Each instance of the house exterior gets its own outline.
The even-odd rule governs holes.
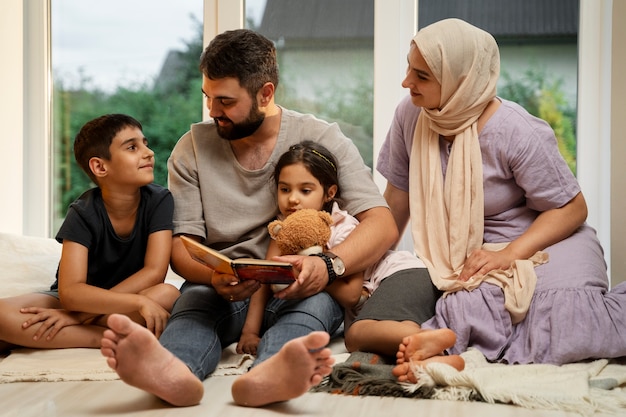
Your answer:
[[[312,99],[326,88],[349,85],[363,77],[373,79],[374,0],[267,0],[264,15],[258,31],[276,42],[279,52],[282,79],[290,93],[305,99]],[[500,45],[502,70],[517,79],[530,67],[538,68],[555,77],[562,79],[568,100],[575,103],[577,80],[577,43],[579,19],[579,0],[419,0],[418,26],[423,27],[433,22],[449,17],[459,17],[491,33]]]

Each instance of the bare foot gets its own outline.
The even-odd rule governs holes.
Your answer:
[[[186,365],[165,348],[161,346],[154,334],[142,326],[134,322],[124,315],[114,314],[109,317],[108,322],[109,329],[105,330],[101,344],[101,354],[106,357],[109,367],[116,371],[122,380],[130,385],[146,391],[175,406],[189,406],[198,404],[202,400],[204,387],[202,383],[189,369]]]
[[[323,347],[328,344],[330,337],[328,333],[317,331],[305,336],[287,342],[278,353],[253,368],[247,373],[237,378],[232,387],[232,395],[235,403],[242,406],[257,407],[277,402],[286,401],[304,394],[312,387],[320,383],[325,375],[330,374],[334,360],[331,356],[331,349]]]
[[[458,355],[438,355],[422,361],[416,361],[412,360],[395,366],[392,371],[392,374],[398,378],[398,382],[404,382],[417,383],[419,379],[415,374],[413,370],[415,366],[424,366],[430,363],[444,363],[449,365],[460,371],[464,370],[465,363],[463,358]]]
[[[416,365],[424,365],[434,362],[445,363],[455,368],[460,371],[464,369],[465,361],[458,355],[443,355],[444,350],[454,345],[456,341],[456,335],[449,329],[438,329],[436,330],[423,330],[412,335],[405,337],[399,347],[397,354],[397,366],[392,369],[393,375],[397,377],[399,382],[408,382],[417,383],[417,378],[413,372],[411,364]]]

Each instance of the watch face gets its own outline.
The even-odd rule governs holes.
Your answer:
[[[335,272],[338,276],[342,276],[345,272],[345,266],[343,262],[339,257],[332,258],[333,268]]]

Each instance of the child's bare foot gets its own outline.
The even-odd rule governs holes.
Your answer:
[[[456,336],[452,330],[444,328],[433,330],[422,330],[409,336],[404,337],[396,355],[398,364],[411,361],[411,359],[421,361],[443,353],[444,350],[454,345],[456,341]]]
[[[458,370],[463,370],[465,362],[459,355],[443,355],[444,350],[454,345],[456,341],[456,335],[449,329],[438,329],[436,330],[423,330],[412,335],[405,337],[399,347],[397,354],[397,365],[392,371],[393,375],[397,377],[399,382],[409,382],[416,383],[417,379],[412,370],[411,363],[424,365],[433,362],[445,363],[452,366]]]
[[[330,337],[327,333],[319,331],[287,342],[278,353],[255,367],[234,381],[232,388],[232,395],[236,404],[244,406],[257,407],[277,402],[286,401],[304,394],[312,387],[320,383],[324,376],[330,374],[334,360],[331,356],[331,349],[323,347],[328,344]]]
[[[109,328],[104,333],[101,345],[101,354],[107,358],[108,365],[115,370],[122,380],[128,384],[146,391],[176,406],[188,406],[197,404],[202,400],[204,387],[202,383],[189,369],[186,365],[165,348],[161,346],[154,334],[144,327],[134,322],[124,315],[114,314],[107,319]]]
[[[413,373],[414,366],[424,366],[430,363],[444,363],[449,365],[460,371],[464,370],[465,363],[463,358],[458,355],[437,355],[421,361],[413,360],[396,365],[392,371],[393,375],[397,377],[398,382],[404,382],[417,383],[419,378]]]

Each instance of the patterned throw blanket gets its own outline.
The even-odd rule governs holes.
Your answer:
[[[384,396],[466,401],[512,404],[531,409],[542,409],[575,412],[585,416],[591,416],[596,412],[613,413],[623,415],[626,411],[626,365],[604,359],[558,366],[541,364],[531,365],[509,365],[488,363],[479,351],[472,349],[462,355],[466,362],[466,369],[461,372],[445,364],[431,363],[426,367],[413,369],[419,379],[417,384],[399,384],[391,373],[393,361],[374,354],[359,352],[352,353],[346,361],[335,365],[333,372],[313,391],[349,395]]]
[[[421,387],[412,391],[408,391],[403,384],[398,383],[396,379],[391,373],[395,362],[390,359],[375,354],[362,352],[353,352],[346,361],[335,365],[331,374],[320,384],[312,389],[317,392],[328,392],[336,394],[376,396],[404,397],[417,398],[431,398],[431,387]]]

